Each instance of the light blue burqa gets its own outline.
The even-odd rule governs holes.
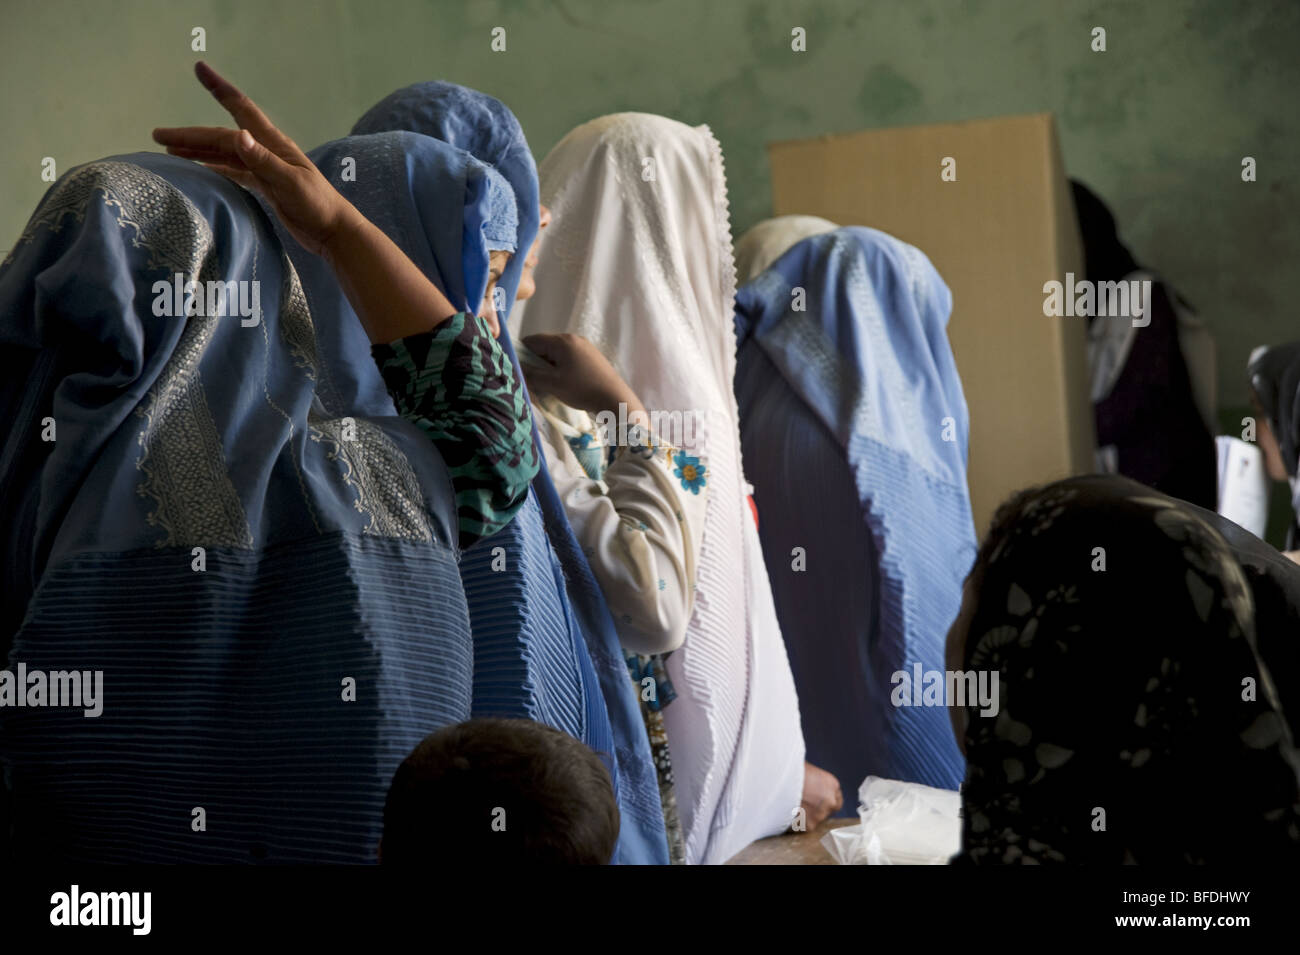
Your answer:
[[[761,537],[798,692],[808,760],[837,775],[846,796],[845,814],[856,812],[853,795],[868,774],[957,789],[964,769],[945,706],[896,706],[897,673],[943,671],[945,635],[959,608],[964,577],[973,562],[975,542],[966,477],[968,412],[945,330],[953,301],[945,284],[922,252],[876,230],[852,226],[802,240],[737,293],[738,358],[736,382],[746,475],[755,486]]]

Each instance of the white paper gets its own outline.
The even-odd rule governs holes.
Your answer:
[[[1218,459],[1218,513],[1261,538],[1266,531],[1268,508],[1268,481],[1262,452],[1256,445],[1230,436],[1220,436],[1215,439]]]
[[[960,793],[919,784],[868,776],[859,789],[859,815],[861,824],[830,830],[821,843],[839,864],[898,865],[944,865],[960,849]]]

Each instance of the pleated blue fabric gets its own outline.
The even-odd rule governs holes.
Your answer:
[[[581,738],[599,752],[609,753],[622,817],[617,861],[626,864],[668,864],[668,851],[656,773],[638,703],[621,650],[614,621],[545,467],[533,481],[533,494],[525,509],[539,508],[561,589],[555,597],[566,605],[587,652],[575,661],[585,669],[584,687],[598,687],[598,694],[587,692],[587,736]],[[518,254],[513,257],[497,286],[505,292],[500,343],[519,369],[505,320],[514,302],[523,263],[538,231],[539,205],[536,166],[519,122],[507,106],[491,96],[446,81],[429,81],[395,91],[370,109],[353,127],[354,135],[404,129],[436,138],[466,150],[501,173],[515,190],[519,217]],[[462,568],[474,626],[476,653],[475,713],[480,713],[480,693],[491,693],[496,710],[485,715],[537,717],[540,703],[531,693],[522,691],[510,708],[499,687],[510,679],[502,670],[525,665],[525,660],[560,659],[556,652],[524,649],[539,641],[559,647],[568,646],[573,636],[522,618],[513,624],[494,614],[491,598],[499,587],[509,586],[494,576],[488,556],[499,546],[508,554],[527,553],[538,544],[518,540],[523,528],[533,526],[523,513],[498,536],[481,541],[466,552]],[[571,677],[561,668],[537,678],[565,683]],[[613,744],[606,751],[595,744],[600,732],[607,732]],[[529,603],[544,620],[542,605],[531,602],[547,588],[539,585]],[[544,448],[534,426],[534,439],[541,454]]]
[[[592,669],[564,590],[558,563],[548,544],[535,494],[531,494],[511,525],[465,550],[459,567],[468,600],[475,647],[473,716],[498,716],[534,719],[574,735],[605,756],[614,770],[608,721],[594,680],[586,679]],[[477,172],[469,175],[465,188],[447,188],[467,176],[464,171],[487,169],[467,153],[439,140],[405,130],[347,137],[318,147],[308,155],[353,205],[397,243],[427,276],[446,289],[454,307],[476,311],[486,285],[487,248],[479,217],[463,210],[481,210],[490,197]],[[354,376],[376,410],[392,409],[391,400],[376,384],[378,373],[371,362],[357,363],[352,356],[367,354],[361,324],[328,265],[283,234],[283,240],[298,268],[312,313],[330,348],[330,365]],[[446,225],[462,221],[463,230]]]
[[[457,568],[455,507],[449,476],[434,446],[414,425],[365,405],[349,377],[328,365],[297,275],[266,215],[250,195],[199,164],[143,152],[77,167],[51,187],[0,273],[0,405],[15,423],[0,457],[5,587],[4,636],[9,670],[102,672],[102,713],[90,718],[77,706],[3,707],[0,739],[20,857],[91,862],[374,862],[387,787],[398,764],[425,735],[470,715],[473,661],[468,612]],[[187,313],[185,282],[226,283],[227,305],[203,283],[205,315]],[[482,173],[465,162],[459,186],[470,184]],[[369,362],[368,347],[352,359],[354,370]]]
[[[943,671],[945,635],[960,606],[963,581],[975,555],[975,539],[965,475],[969,418],[946,332],[952,295],[922,252],[876,230],[851,226],[800,241],[737,293],[738,363],[736,381],[746,474],[754,485],[763,547],[799,696],[808,760],[837,775],[845,794],[852,794],[869,774],[957,789],[965,772],[945,706],[895,705],[896,673]]]
[[[548,543],[535,497],[515,520],[516,532],[496,535],[493,548],[471,547],[462,561],[461,570],[471,607],[476,640],[473,715],[527,717],[559,728],[589,743],[587,700],[588,689],[599,699],[597,684],[583,680],[590,668],[581,666],[587,655],[569,604],[563,598],[563,576]],[[516,572],[493,571],[492,563],[503,559],[517,564]],[[603,747],[592,746],[607,756],[612,753],[606,721]],[[601,720],[591,729],[601,733]],[[495,545],[503,547],[498,556],[493,553]]]

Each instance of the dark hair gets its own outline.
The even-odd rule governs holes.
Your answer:
[[[577,739],[545,725],[523,719],[476,719],[439,730],[424,739],[399,767],[390,786],[384,810],[383,864],[427,864],[444,861],[460,865],[523,864],[607,864],[613,856],[619,829],[619,814],[609,773],[595,753]]]
[[[1082,240],[1086,276],[1091,281],[1117,281],[1140,267],[1128,249],[1119,239],[1113,215],[1102,199],[1079,180],[1071,179],[1071,185],[1073,202]]]

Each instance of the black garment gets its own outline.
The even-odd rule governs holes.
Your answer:
[[[968,863],[1294,863],[1300,860],[1300,779],[1281,703],[1255,644],[1251,590],[1226,541],[1193,508],[1121,477],[1091,476],[1060,481],[1016,500],[991,533],[976,576],[978,591],[963,654],[964,669],[998,674],[998,713],[981,717],[979,702],[966,706],[968,771],[963,793],[963,843],[958,861]]]
[[[1189,375],[1180,344],[1177,315],[1172,303],[1176,294],[1162,282],[1154,282],[1148,316],[1149,324],[1136,330],[1125,364],[1110,392],[1094,404],[1098,447],[1114,447],[1118,473],[1166,493],[1211,510],[1217,506],[1217,460],[1213,437],[1196,404]],[[1101,199],[1080,182],[1072,181],[1073,196],[1084,246],[1087,280],[1094,283],[1120,281],[1141,267],[1118,237],[1114,218]],[[1124,319],[1092,317],[1091,323]]]
[[[1092,281],[1117,281],[1140,267],[1128,249],[1118,238],[1116,223],[1109,209],[1101,199],[1080,181],[1071,179],[1071,185],[1076,214],[1083,243],[1087,278]]]
[[[1198,514],[1222,534],[1244,574],[1251,590],[1255,607],[1255,631],[1258,650],[1272,676],[1294,741],[1300,741],[1300,566],[1252,533],[1214,512],[1196,508]]]
[[[1217,506],[1217,461],[1214,441],[1196,405],[1178,336],[1177,317],[1170,300],[1170,291],[1161,283],[1152,284],[1148,326],[1138,328],[1121,374],[1108,395],[1094,404],[1098,446],[1115,446],[1119,473],[1158,490],[1210,510]],[[1111,318],[1096,318],[1092,321],[1115,321]]]

